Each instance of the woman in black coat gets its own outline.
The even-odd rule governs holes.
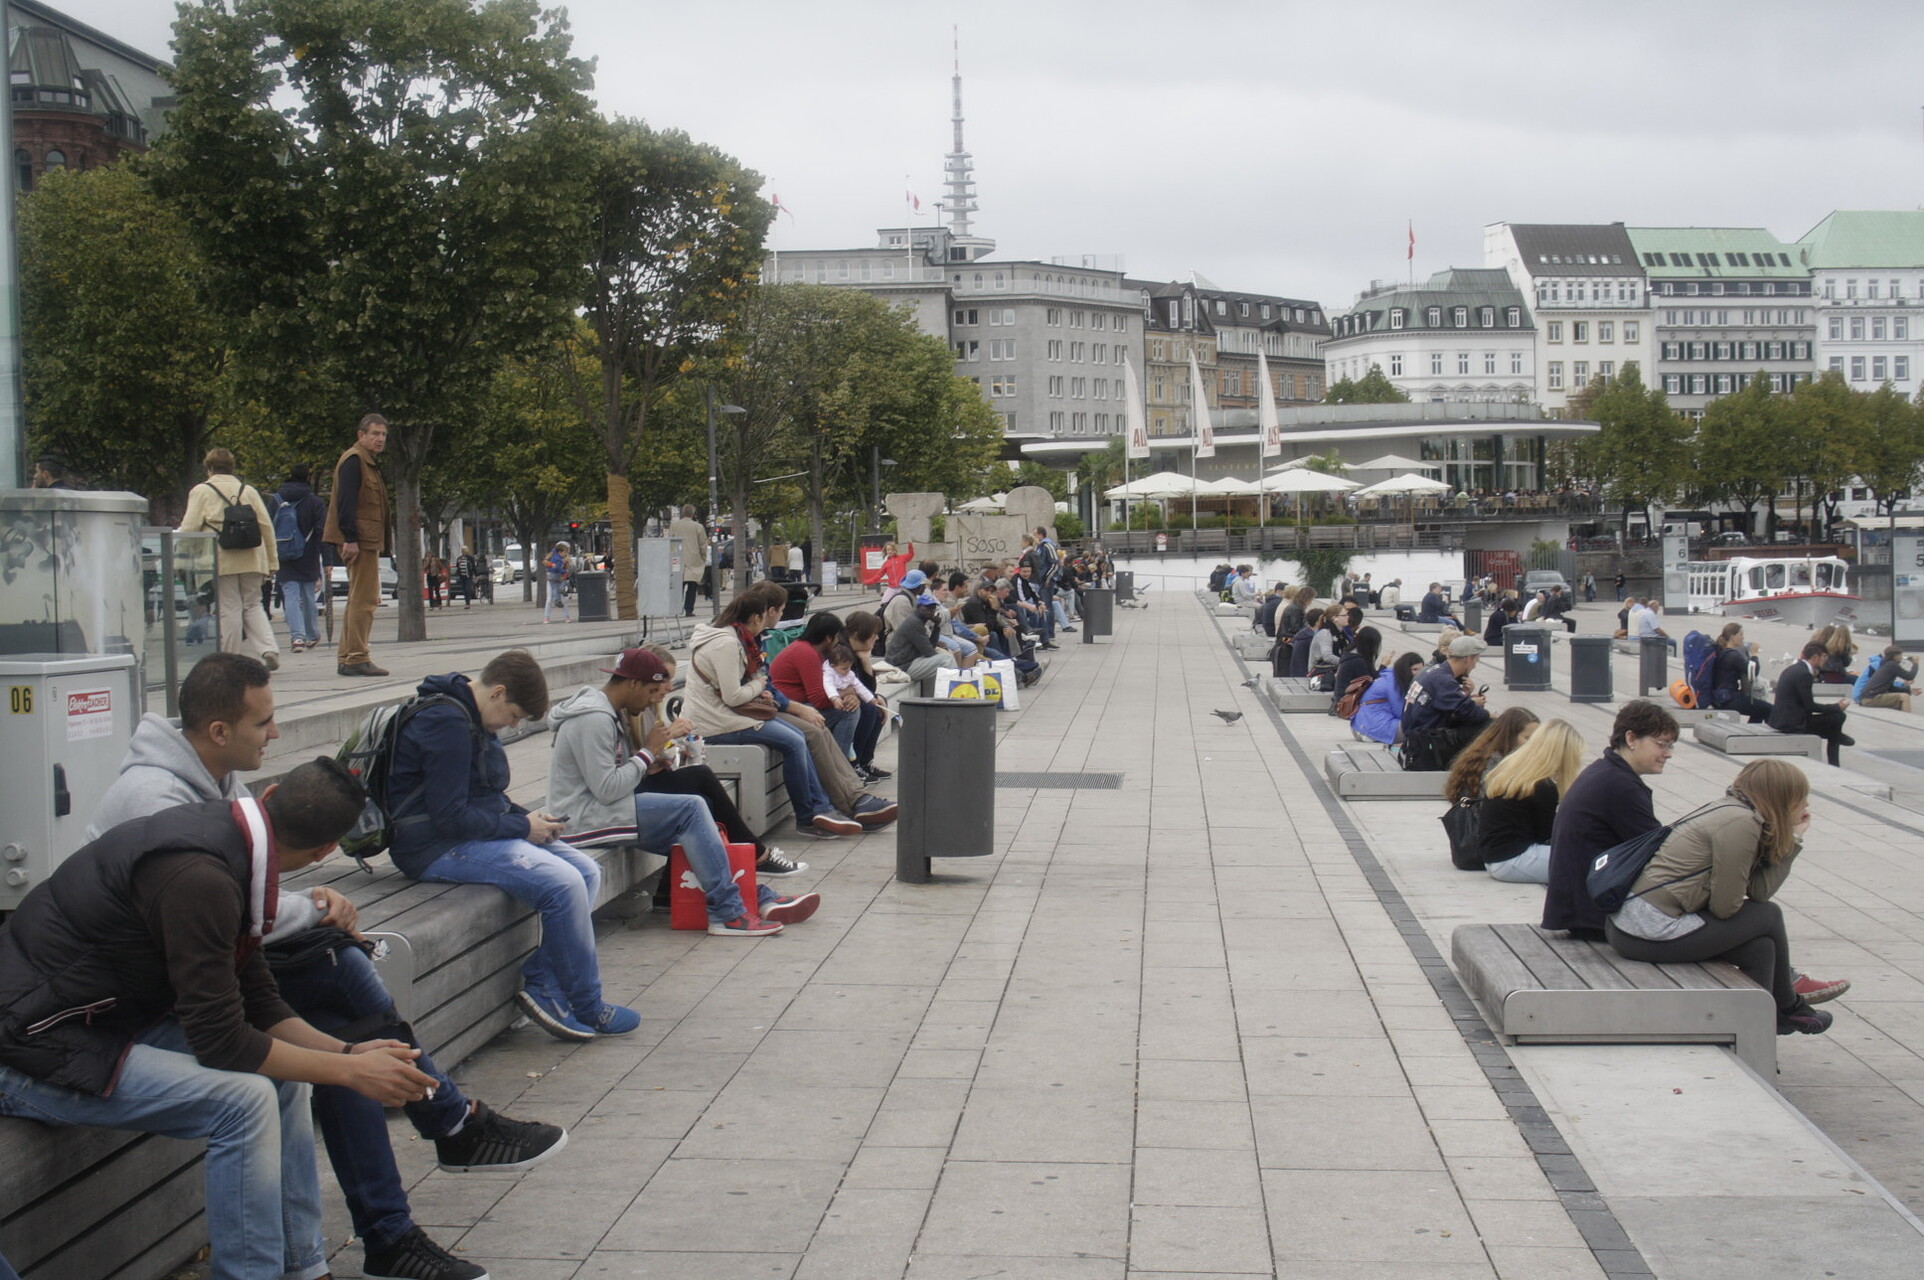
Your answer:
[[[1680,728],[1672,715],[1652,702],[1638,700],[1627,703],[1615,717],[1608,749],[1576,778],[1556,810],[1542,928],[1569,932],[1573,937],[1604,941],[1604,915],[1588,895],[1585,878],[1596,854],[1661,825],[1655,816],[1651,793],[1642,777],[1661,773],[1672,753]]]
[[[1382,636],[1376,628],[1365,625],[1356,631],[1354,645],[1344,653],[1339,660],[1335,675],[1331,707],[1332,714],[1337,703],[1355,679],[1366,678],[1373,681],[1378,673]]]

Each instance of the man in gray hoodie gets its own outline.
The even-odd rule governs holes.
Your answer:
[[[756,937],[779,933],[783,925],[808,919],[820,905],[819,894],[781,897],[765,884],[757,884],[758,907],[752,911],[745,906],[714,816],[701,796],[640,791],[647,774],[670,767],[671,745],[659,720],[649,743],[631,742],[626,720],[659,705],[671,689],[667,666],[646,648],[625,649],[616,667],[600,669],[611,677],[600,689],[589,685],[549,711],[555,734],[549,779],[548,809],[569,816],[564,838],[575,847],[630,843],[663,855],[679,843],[706,898],[711,936]]]
[[[180,805],[245,796],[238,774],[260,769],[268,743],[279,737],[268,669],[252,656],[218,652],[200,659],[180,686],[180,723],[150,712],[137,725],[119,776],[97,803],[86,834],[89,841],[124,822]],[[321,1030],[355,1040],[386,1034],[415,1043],[366,953],[354,942],[354,905],[333,889],[316,888],[306,893],[282,892],[266,948],[283,1000]],[[472,1280],[485,1276],[484,1270],[447,1252],[414,1224],[380,1104],[344,1087],[320,1085],[313,1090],[317,1120],[355,1229],[366,1245],[366,1276]],[[532,1167],[566,1145],[567,1132],[555,1126],[514,1120],[466,1097],[424,1050],[414,1065],[437,1082],[429,1098],[403,1108],[419,1134],[435,1144],[440,1169],[450,1171],[510,1171]],[[318,926],[347,931],[334,945],[294,969],[274,963],[294,937]]]

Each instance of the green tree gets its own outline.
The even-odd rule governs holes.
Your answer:
[[[1346,377],[1329,387],[1325,397],[1325,404],[1370,404],[1407,403],[1410,399],[1408,394],[1397,388],[1383,372],[1380,366],[1373,363],[1362,378],[1353,380]]]
[[[1032,486],[1046,489],[1057,502],[1067,501],[1069,495],[1067,473],[1030,460],[1023,460],[1016,468],[1013,480],[1014,486]]]
[[[1851,389],[1840,371],[1828,370],[1814,380],[1799,385],[1787,402],[1788,439],[1793,463],[1790,474],[1797,478],[1797,511],[1801,516],[1803,484],[1811,485],[1813,516],[1821,509],[1826,529],[1834,520],[1839,493],[1856,471],[1857,459],[1863,447],[1870,420],[1867,397]]]
[[[624,119],[604,124],[592,131],[591,183],[579,210],[589,219],[588,282],[583,311],[594,339],[598,378],[577,388],[578,399],[603,445],[607,504],[614,535],[617,616],[634,617],[635,591],[629,478],[652,412],[680,381],[698,371],[711,372],[739,329],[773,208],[757,194],[762,178],[713,147],[694,143],[686,134]]]
[[[1768,375],[1759,371],[1742,391],[1712,400],[1696,428],[1694,447],[1696,485],[1707,499],[1742,505],[1751,526],[1756,504],[1772,499],[1794,469],[1786,453],[1787,425],[1784,401],[1771,392]]]
[[[1633,509],[1642,508],[1648,521],[1650,505],[1680,491],[1689,480],[1690,432],[1681,418],[1670,409],[1661,387],[1645,388],[1636,362],[1626,362],[1616,378],[1602,387],[1593,381],[1587,411],[1598,423],[1601,431],[1587,443],[1585,451],[1596,474],[1612,499],[1622,505],[1626,520]]]
[[[393,551],[401,582],[419,580],[421,476],[433,448],[462,448],[458,437],[502,360],[555,332],[581,294],[588,66],[571,57],[564,17],[539,11],[533,0],[239,0],[183,6],[175,28],[177,102],[166,134],[149,158],[157,190],[182,209],[215,275],[215,292],[241,321],[259,398],[269,405],[291,405],[289,370],[344,387],[361,410],[382,412],[390,421],[389,465],[401,531]],[[426,620],[418,594],[402,592],[400,639],[423,639]]]
[[[201,478],[200,464],[224,390],[228,351],[226,328],[203,299],[204,265],[177,212],[157,199],[132,167],[116,166],[49,173],[34,192],[20,200],[20,241],[24,395],[31,445],[59,452],[69,465],[100,487],[132,490],[182,510],[187,489]]]
[[[1888,515],[1909,496],[1924,462],[1924,410],[1898,393],[1888,381],[1867,397],[1865,404],[1866,419],[1853,462],[1855,473],[1871,487],[1879,506]]]

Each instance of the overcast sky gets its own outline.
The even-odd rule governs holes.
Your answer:
[[[1619,0],[1607,5],[1559,2],[1195,3],[1190,0],[982,0],[967,6],[835,0],[576,0],[568,5],[577,54],[598,59],[596,96],[604,110],[682,129],[739,157],[795,212],[776,229],[776,248],[867,246],[877,226],[901,224],[908,189],[932,217],[950,137],[950,25],[959,20],[967,129],[981,204],[976,231],[999,241],[998,258],[1121,255],[1131,275],[1174,280],[1195,271],[1224,288],[1313,298],[1340,312],[1373,279],[1405,276],[1408,224],[1416,230],[1415,273],[1482,264],[1482,226],[1493,221],[1762,226],[1795,240],[1833,208],[1917,208],[1924,200],[1924,86],[1915,74],[1924,7],[1906,0],[1810,3]],[[170,0],[52,0],[62,10],[148,51],[163,52],[173,14]]]

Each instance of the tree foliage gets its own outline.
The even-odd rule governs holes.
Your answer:
[[[1924,409],[1900,395],[1888,381],[1867,397],[1861,435],[1854,452],[1854,472],[1871,487],[1878,503],[1888,515],[1898,503],[1908,498],[1924,463]]]
[[[282,369],[337,382],[362,410],[382,412],[390,421],[389,463],[402,531],[394,551],[401,581],[419,578],[420,479],[432,447],[458,447],[458,435],[503,358],[551,334],[579,298],[587,65],[570,57],[565,21],[525,0],[241,0],[183,6],[175,31],[177,105],[150,162],[157,189],[182,210],[241,331],[262,402],[289,402]],[[422,639],[426,622],[418,595],[401,593],[401,638]]]
[[[35,449],[52,449],[97,487],[133,490],[181,510],[187,489],[201,478],[200,464],[225,387],[228,349],[226,327],[203,300],[204,265],[178,213],[155,198],[134,168],[124,165],[50,173],[20,204],[20,241],[24,395],[30,441]]]
[[[1395,386],[1383,372],[1380,366],[1373,363],[1363,377],[1353,380],[1346,377],[1329,386],[1324,403],[1335,404],[1368,404],[1409,403],[1409,395]]]
[[[1645,508],[1680,490],[1689,478],[1690,434],[1685,422],[1670,409],[1662,388],[1645,388],[1636,362],[1626,362],[1617,377],[1601,387],[1595,382],[1587,411],[1600,426],[1600,433],[1586,442],[1585,451],[1609,495],[1628,513],[1632,508]]]
[[[1708,500],[1730,502],[1742,506],[1747,513],[1782,490],[1785,480],[1796,470],[1791,456],[1786,403],[1771,392],[1768,376],[1760,371],[1743,390],[1711,401],[1695,430],[1693,475],[1695,488]]]

